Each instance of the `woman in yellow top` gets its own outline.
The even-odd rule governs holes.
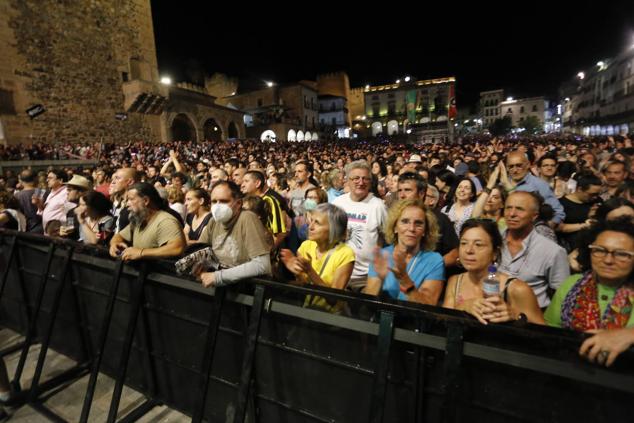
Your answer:
[[[302,284],[310,284],[344,290],[352,274],[355,258],[354,251],[345,244],[347,225],[347,215],[341,208],[328,203],[318,205],[311,213],[311,218],[308,233],[308,240],[304,241],[299,248],[296,256],[289,250],[281,250],[281,258],[285,265],[296,277],[298,282]],[[333,312],[341,311],[342,304],[335,302],[328,302],[325,298],[309,296],[306,300],[305,306],[320,308]]]

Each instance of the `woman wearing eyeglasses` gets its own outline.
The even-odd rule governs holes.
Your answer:
[[[439,237],[439,228],[433,212],[425,206],[422,200],[415,200],[401,200],[390,208],[385,229],[385,238],[390,245],[382,250],[376,249],[374,259],[369,268],[368,279],[364,292],[371,295],[378,295],[381,291],[393,298],[433,305],[437,304],[441,294],[445,279],[443,258],[439,253],[433,252]]]
[[[625,217],[616,220],[601,222],[591,227],[584,237],[586,242],[580,242],[578,261],[583,272],[581,275],[572,275],[558,288],[545,314],[546,321],[549,325],[591,333],[595,335],[585,340],[580,349],[579,353],[590,361],[609,367],[619,354],[634,344],[634,315],[632,311],[634,300],[634,222],[629,218]]]

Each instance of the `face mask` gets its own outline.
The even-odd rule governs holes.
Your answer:
[[[311,199],[305,199],[304,203],[304,207],[306,211],[310,211],[314,210],[317,206],[317,202],[315,200]]]
[[[212,205],[211,210],[212,215],[214,219],[219,223],[226,223],[233,217],[233,212],[230,206],[226,204],[220,203]]]

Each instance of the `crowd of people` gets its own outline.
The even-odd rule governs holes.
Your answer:
[[[76,158],[98,159],[98,166],[54,167],[38,172],[29,167],[0,175],[0,227],[70,239],[107,248],[111,256],[128,261],[157,258],[174,260],[179,272],[193,275],[205,286],[221,286],[260,275],[295,284],[308,284],[465,311],[484,325],[519,320],[591,333],[579,351],[588,360],[608,366],[634,342],[634,203],[634,148],[629,137],[548,136],[525,138],[468,137],[455,144],[408,145],[361,141],[293,143],[265,143],[247,140],[218,143],[173,142],[164,144],[21,146],[0,149],[1,160]],[[303,305],[335,313],[346,313],[345,304],[310,295]],[[496,294],[483,289],[492,272],[499,285]]]

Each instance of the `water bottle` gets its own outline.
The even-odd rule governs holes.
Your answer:
[[[500,292],[500,284],[496,274],[497,269],[495,265],[490,265],[488,268],[489,275],[483,280],[483,294],[484,298],[486,298],[494,296],[498,296]]]

